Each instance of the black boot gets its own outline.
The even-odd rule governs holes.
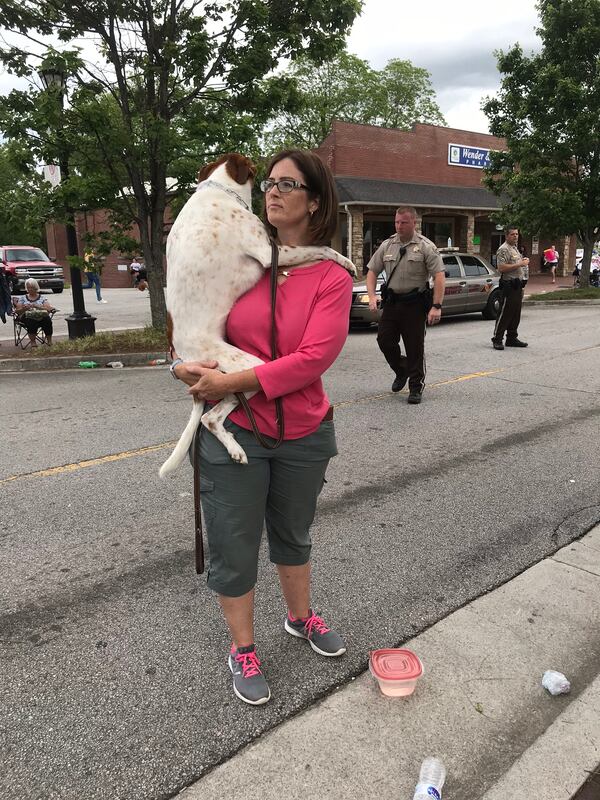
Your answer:
[[[396,393],[401,391],[405,385],[407,381],[407,376],[397,375],[392,385],[392,392]]]

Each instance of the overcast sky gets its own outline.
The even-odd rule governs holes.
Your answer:
[[[366,60],[376,69],[382,69],[390,58],[406,59],[430,72],[439,105],[450,127],[488,133],[487,119],[480,108],[482,98],[495,93],[499,86],[499,77],[493,52],[498,49],[505,50],[518,41],[526,52],[539,49],[540,43],[534,29],[540,25],[534,0],[430,0],[426,2],[396,0],[364,0],[364,11],[354,24],[348,43],[349,51]]]
[[[527,53],[540,46],[534,29],[539,24],[534,0],[430,0],[426,2],[414,0],[364,0],[364,10],[353,26],[348,45],[349,51],[368,61],[374,68],[382,69],[390,58],[406,59],[430,72],[440,108],[450,127],[488,133],[487,119],[480,109],[482,98],[495,92],[500,84],[493,51],[497,49],[507,49],[518,40]],[[24,83],[0,71],[0,94]]]

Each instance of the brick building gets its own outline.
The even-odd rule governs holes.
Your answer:
[[[455,246],[466,252],[478,253],[493,263],[496,251],[504,239],[503,231],[494,222],[493,215],[499,208],[498,199],[481,184],[483,166],[490,150],[506,148],[505,141],[490,135],[431,125],[417,123],[408,131],[334,121],[331,132],[315,152],[332,170],[339,190],[340,206],[338,235],[331,245],[353,260],[360,272],[380,242],[393,234],[395,209],[401,205],[414,206],[418,213],[418,229],[439,246]],[[553,243],[559,251],[559,273],[569,274],[574,267],[576,238],[525,238],[521,240],[530,258],[530,274],[541,272],[542,252]],[[106,287],[128,287],[133,283],[127,270],[130,260],[114,250],[105,260],[101,283]],[[47,225],[48,254],[63,266],[67,265],[64,225]],[[98,211],[78,215],[76,226],[82,254],[81,237],[85,231],[98,232],[106,227],[106,212]],[[137,239],[137,232],[132,229],[131,235]]]
[[[500,208],[498,198],[481,185],[482,171],[489,151],[506,149],[505,141],[494,136],[444,127],[417,123],[408,131],[334,121],[331,132],[316,151],[334,173],[340,197],[339,233],[332,245],[351,258],[359,269],[364,268],[379,243],[394,233],[394,210],[401,205],[415,206],[418,214],[418,229],[439,246],[454,246],[471,253],[479,253],[491,262],[505,236],[493,220],[493,213]],[[560,265],[565,272],[571,269],[575,254],[575,242],[559,237],[552,239],[524,238],[522,242],[530,258],[530,271],[533,275],[541,270],[541,253],[553,242],[561,254]]]
[[[124,288],[133,286],[133,280],[129,271],[130,257],[125,255],[114,249],[104,260],[101,279],[102,286],[108,288]],[[83,255],[85,248],[83,242],[85,233],[91,233],[95,234],[108,229],[107,214],[104,210],[96,210],[77,214],[75,224],[78,242],[79,254]],[[48,250],[48,255],[65,269],[65,275],[68,276],[67,245],[65,226],[61,224],[49,223],[45,226]],[[139,234],[135,225],[129,232],[130,236],[139,241]],[[139,262],[144,262],[141,244],[139,248],[135,254]],[[168,208],[166,214],[167,226],[170,219]]]

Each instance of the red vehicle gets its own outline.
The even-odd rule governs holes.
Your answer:
[[[50,289],[55,293],[63,293],[64,285],[63,268],[51,261],[43,251],[37,247],[8,245],[0,247],[0,259],[6,275],[11,294],[25,293],[25,281],[29,278],[36,279],[41,289]]]

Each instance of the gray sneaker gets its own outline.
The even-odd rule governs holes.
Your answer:
[[[307,640],[314,651],[324,656],[335,657],[346,653],[346,646],[340,635],[326,626],[322,618],[317,615],[311,610],[309,617],[302,619],[295,619],[288,613],[284,624],[285,630],[293,636]]]
[[[233,675],[233,690],[238,698],[251,705],[260,705],[265,703],[271,698],[270,689],[260,668],[260,662],[255,651],[255,644],[246,647],[236,648],[232,645],[228,661],[229,667]]]

